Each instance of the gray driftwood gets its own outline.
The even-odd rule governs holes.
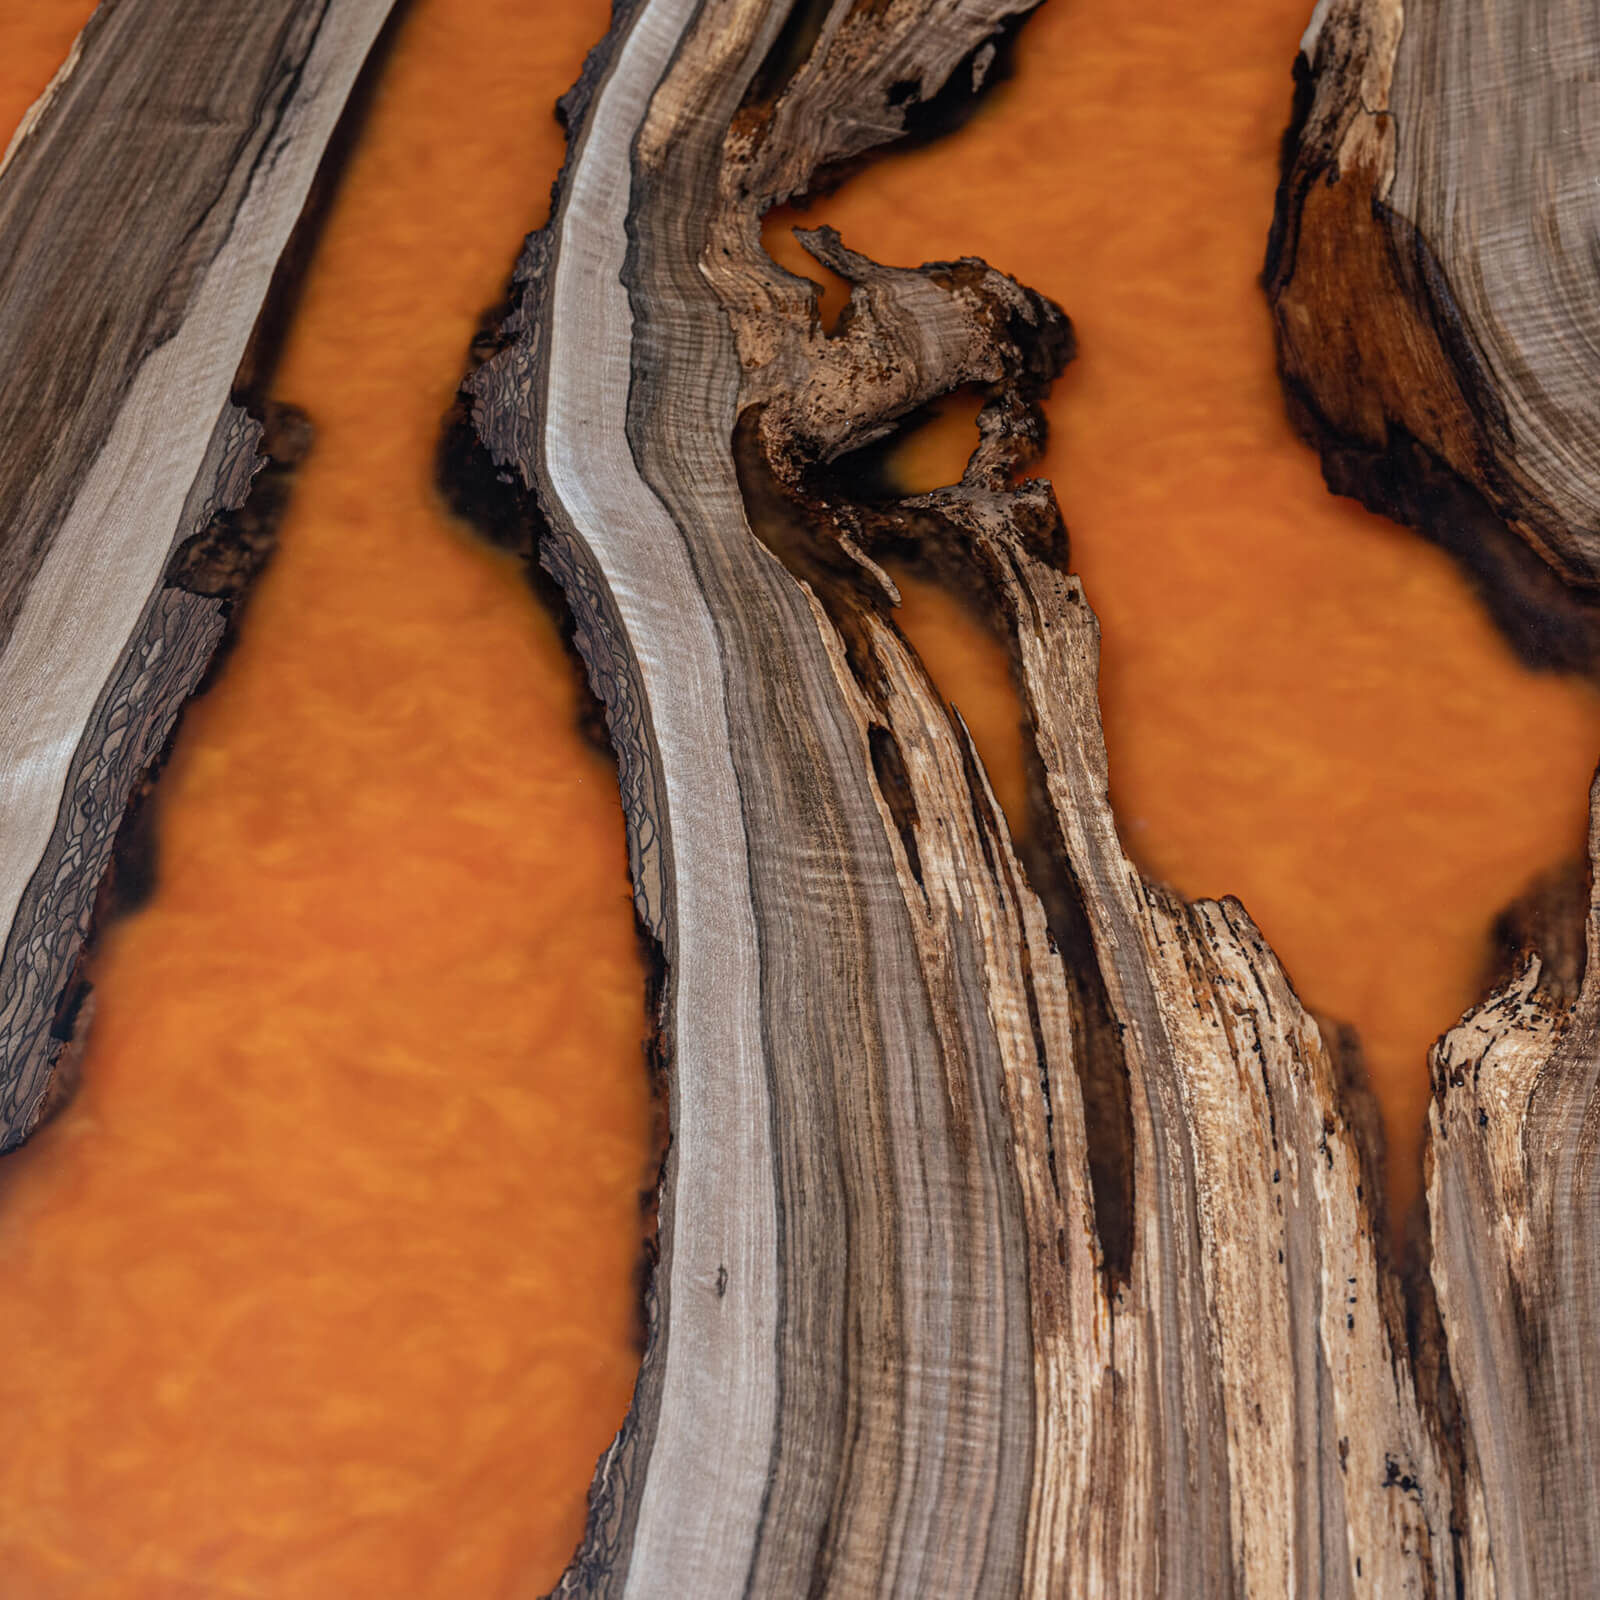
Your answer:
[[[21,1142],[70,1076],[71,1043],[84,1023],[83,957],[119,832],[224,636],[232,604],[250,575],[248,530],[224,518],[244,501],[258,466],[262,424],[229,398],[271,281],[352,84],[394,0],[104,0],[0,161],[0,929],[0,1151]]]
[[[778,268],[760,247],[761,216],[976,95],[1027,0],[840,0],[797,21],[756,0],[641,0],[622,9],[565,105],[572,141],[549,225],[526,243],[509,305],[463,395],[483,461],[473,469],[502,526],[534,526],[538,559],[561,586],[619,757],[639,918],[661,958],[658,1041],[672,1098],[648,1349],[631,1415],[596,1475],[588,1532],[561,1589],[592,1595],[1542,1595],[1584,1593],[1596,1553],[1590,1137],[1596,1008],[1564,925],[1565,981],[1535,956],[1439,1046],[1430,1177],[1433,1270],[1404,1285],[1384,1246],[1375,1122],[1347,1044],[1318,1028],[1237,902],[1185,904],[1130,865],[1111,819],[1096,695],[1097,636],[1047,484],[1020,478],[1043,433],[1038,401],[1072,351],[1067,319],[1048,301],[973,259],[902,269],[869,262],[825,228],[801,236],[814,258],[853,285],[844,319],[824,330],[813,285]],[[1034,771],[1031,844],[1015,849],[970,741],[897,629],[885,555],[915,560],[978,603],[1010,645]],[[965,384],[982,389],[981,440],[959,485],[899,502],[853,498],[851,457],[931,400]]]

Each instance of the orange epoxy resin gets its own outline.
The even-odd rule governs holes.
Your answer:
[[[192,706],[160,794],[159,888],[148,909],[114,929],[97,961],[97,1011],[80,1094],[64,1115],[0,1168],[0,1396],[9,1442],[0,1464],[0,1595],[21,1600],[534,1596],[549,1587],[577,1543],[592,1466],[623,1417],[637,1364],[635,1277],[650,1146],[643,1001],[614,774],[576,732],[574,681],[557,634],[515,568],[451,523],[432,483],[434,448],[480,311],[499,297],[522,233],[539,218],[563,146],[550,109],[605,24],[604,8],[420,0],[406,18],[315,262],[274,389],[312,414],[318,431],[280,540],[217,688]],[[4,13],[6,112],[12,124],[67,50],[84,6],[31,3]]]

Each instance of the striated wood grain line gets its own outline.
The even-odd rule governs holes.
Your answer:
[[[1432,1244],[1431,1273],[1460,1402],[1464,1451],[1472,1470],[1471,1536],[1474,1572],[1492,1571],[1496,1589],[1481,1581],[1472,1593],[1575,1596],[1591,1592],[1600,1563],[1600,1478],[1591,1444],[1600,1423],[1600,1320],[1596,1312],[1600,1194],[1595,1162],[1600,1109],[1600,903],[1593,887],[1593,864],[1600,860],[1600,786],[1591,792],[1590,869],[1555,881],[1516,912],[1512,943],[1516,952],[1502,983],[1435,1046],[1427,1180]]]
[[[1189,903],[1141,877],[1116,836],[1096,694],[1098,638],[1049,485],[1024,477],[1044,437],[1040,401],[1074,349],[1063,311],[979,260],[881,266],[823,227],[801,241],[852,293],[828,328],[816,285],[780,269],[760,246],[764,213],[840,180],[874,149],[954,123],[991,79],[1033,0],[625,0],[564,105],[571,146],[548,227],[529,237],[504,311],[466,384],[448,457],[488,521],[520,529],[563,592],[617,752],[639,922],[660,958],[656,1047],[672,1096],[647,1350],[631,1415],[596,1474],[588,1530],[560,1589],[589,1595],[1583,1595],[1600,1560],[1593,1297],[1600,920],[1591,866],[1513,911],[1507,976],[1437,1047],[1420,1270],[1404,1279],[1388,1259],[1374,1120],[1349,1038],[1319,1026],[1236,901]],[[1,163],[0,784],[8,847],[0,861],[0,1143],[15,1145],[59,1093],[84,1000],[83,956],[108,862],[251,573],[255,533],[228,514],[250,493],[262,431],[229,394],[321,153],[389,6],[381,0],[125,1],[104,6]],[[1323,444],[1330,474],[1453,543],[1545,659],[1584,660],[1585,463],[1591,396],[1575,392],[1589,311],[1535,300],[1583,288],[1586,134],[1561,121],[1531,189],[1521,166],[1546,114],[1519,105],[1488,144],[1470,108],[1501,105],[1504,65],[1588,50],[1586,23],[1550,5],[1520,23],[1476,0],[1462,14],[1496,48],[1464,55],[1443,10],[1330,0],[1312,18],[1268,274],[1292,403]],[[1011,652],[1032,775],[1029,831],[1013,839],[967,732],[896,627],[892,562],[912,562],[978,607]],[[865,499],[850,459],[944,394],[980,392],[979,439],[959,483],[911,498]],[[1568,72],[1547,98],[1581,122],[1588,80]]]
[[[1593,8],[1552,0],[1401,6],[1397,0],[1319,0],[1295,67],[1297,91],[1266,272],[1291,416],[1320,451],[1329,485],[1418,528],[1461,560],[1513,641],[1534,664],[1600,671],[1600,436],[1594,377],[1600,340],[1599,19]],[[1428,1283],[1417,1293],[1423,1363],[1439,1376],[1429,1396],[1453,1441],[1466,1594],[1587,1595],[1600,1568],[1600,1490],[1590,1442],[1600,1422],[1600,1325],[1594,1313],[1600,1198],[1593,1169],[1600,1102],[1600,932],[1592,887],[1600,837],[1593,825],[1586,869],[1546,889],[1507,919],[1515,958],[1500,984],[1436,1045],[1427,1152]]]
[[[206,573],[178,553],[248,495],[262,426],[229,398],[275,269],[337,120],[393,0],[105,0],[0,160],[0,815],[5,819],[0,886],[0,1150],[21,1142],[45,1108],[83,1006],[82,959],[120,824],[216,651],[251,562],[239,558]]]

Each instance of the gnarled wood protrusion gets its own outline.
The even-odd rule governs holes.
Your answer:
[[[1319,0],[1295,67],[1297,91],[1264,279],[1276,320],[1282,372],[1294,421],[1320,451],[1330,487],[1420,530],[1461,560],[1513,642],[1532,663],[1600,671],[1600,197],[1600,13],[1559,0],[1502,5],[1483,0],[1401,6],[1400,0]]]

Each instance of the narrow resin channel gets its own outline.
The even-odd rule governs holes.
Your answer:
[[[578,1540],[592,1466],[623,1417],[636,1371],[637,1269],[650,1137],[643,1001],[614,772],[578,735],[575,683],[557,633],[513,566],[449,520],[433,486],[435,446],[481,310],[498,298],[523,229],[535,222],[563,150],[551,109],[605,24],[605,6],[418,3],[407,14],[313,267],[273,391],[310,411],[318,431],[280,540],[218,687],[192,707],[160,792],[158,889],[145,911],[115,929],[98,960],[96,1020],[78,1100],[0,1168],[0,1265],[7,1347],[0,1392],[10,1440],[0,1472],[0,1591],[34,1599],[104,1595],[480,1596],[543,1593]],[[0,13],[4,116],[9,129],[63,58],[88,6],[31,0]]]

